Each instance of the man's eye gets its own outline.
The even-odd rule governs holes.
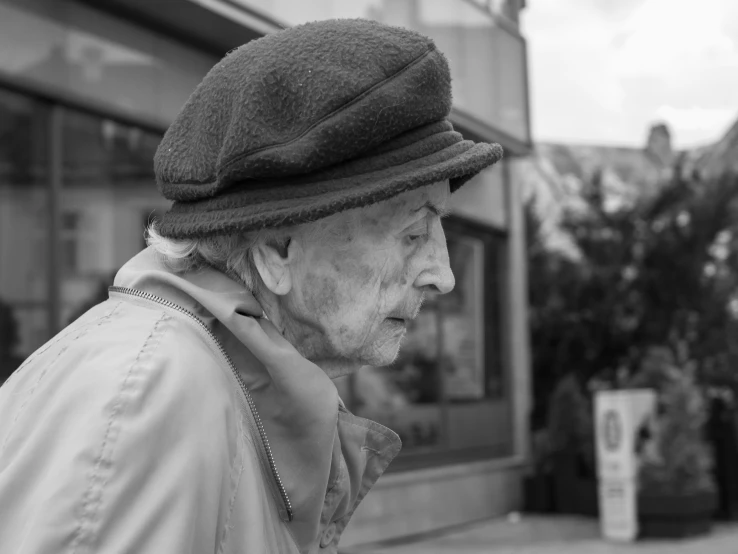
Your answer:
[[[428,236],[427,232],[419,232],[415,233],[411,233],[407,235],[406,236],[406,240],[411,243],[413,243],[425,240]]]
[[[423,221],[416,224],[409,228],[406,232],[405,238],[408,243],[414,243],[421,242],[428,238],[430,233],[430,229],[429,225],[427,221]]]

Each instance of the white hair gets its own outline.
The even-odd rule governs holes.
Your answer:
[[[263,283],[254,261],[254,253],[259,247],[267,245],[285,249],[292,237],[299,236],[306,241],[319,241],[325,244],[331,244],[339,248],[339,238],[352,233],[358,219],[356,215],[359,210],[350,210],[314,222],[291,227],[268,229],[242,233],[215,235],[201,238],[173,239],[161,235],[158,230],[156,221],[152,222],[146,230],[146,243],[155,250],[169,269],[176,273],[195,271],[204,267],[212,267],[240,282],[253,293],[260,293]]]

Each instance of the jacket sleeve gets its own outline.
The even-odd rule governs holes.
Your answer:
[[[182,323],[162,314],[155,321],[126,330],[125,342],[102,334],[78,340],[62,352],[29,364],[8,395],[17,399],[11,432],[2,424],[6,444],[0,454],[0,536],[0,551],[20,554],[67,553],[215,554],[228,522],[232,486],[242,445],[239,420],[228,399],[229,383],[213,354],[192,329],[182,334]]]

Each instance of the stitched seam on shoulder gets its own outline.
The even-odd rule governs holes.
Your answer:
[[[68,344],[61,348],[55,357],[43,368],[34,384],[28,391],[26,397],[16,413],[5,437],[3,441],[2,448],[0,448],[0,454],[4,453],[8,442],[14,430],[16,423],[24,412],[32,397],[42,380],[45,376],[57,362],[62,355],[78,340],[86,335],[91,329],[99,327],[111,317],[119,305],[119,304],[108,314],[98,320],[95,326],[90,325],[83,327],[77,335]],[[26,364],[24,363],[19,370]]]
[[[29,363],[46,352],[48,350],[75,332],[91,327],[95,324],[99,325],[101,321],[110,318],[119,306],[121,304],[117,302],[112,309],[96,320],[87,323],[78,329],[74,329],[71,325],[61,331],[46,344],[42,346],[28,357],[12,374],[11,378],[24,368]]]
[[[224,524],[222,537],[216,550],[218,554],[223,554],[227,540],[230,535],[229,531],[233,528],[231,520],[233,511],[235,504],[245,463],[245,438],[240,420],[240,418],[237,418],[238,444],[238,448],[233,460],[231,469],[232,473],[232,483],[233,481],[233,471],[237,471],[232,493],[229,502],[228,510]]]
[[[105,468],[110,468],[112,464],[112,455],[116,439],[120,431],[118,418],[123,410],[125,401],[124,394],[127,390],[130,378],[136,369],[141,367],[141,361],[144,353],[149,355],[156,351],[164,332],[157,337],[155,343],[152,342],[161,324],[171,318],[166,314],[162,314],[155,324],[139,350],[138,354],[123,378],[118,393],[116,401],[111,410],[107,423],[106,429],[99,452],[88,478],[89,484],[82,498],[81,511],[69,550],[70,554],[78,553],[78,549],[86,541],[88,547],[91,547],[93,533],[92,529],[97,511],[102,502],[104,484],[108,483],[103,474]]]

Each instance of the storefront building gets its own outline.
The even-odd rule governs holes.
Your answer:
[[[526,50],[517,22],[524,0],[169,0],[165,3],[148,0],[0,0],[0,381],[24,358],[91,305],[102,299],[116,269],[143,247],[146,222],[168,207],[154,187],[152,158],[161,135],[203,75],[231,48],[285,26],[334,17],[365,17],[412,28],[432,37],[449,59],[454,81],[453,125],[469,138],[502,143],[509,158],[530,152]],[[503,161],[472,180],[452,198],[453,216],[444,223],[457,286],[452,294],[430,300],[410,331],[401,358],[390,368],[367,368],[337,384],[350,410],[397,430],[404,442],[403,452],[357,511],[342,541],[348,545],[417,534],[502,514],[519,506],[521,475],[527,457],[529,385],[523,222],[520,192],[510,185],[509,162]]]

